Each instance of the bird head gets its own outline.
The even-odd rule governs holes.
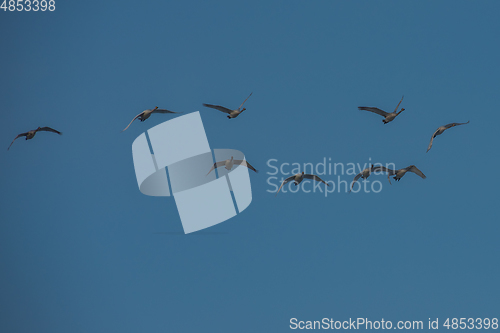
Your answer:
[[[401,108],[401,110],[397,113],[398,115],[405,110],[405,108]]]
[[[242,112],[246,110],[246,108],[244,108],[239,112]]]

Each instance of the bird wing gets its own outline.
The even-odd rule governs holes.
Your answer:
[[[380,171],[390,173],[388,174],[392,175],[396,173],[396,171],[388,168],[384,166],[380,165],[381,166],[377,166],[373,167],[372,171],[375,172],[376,172]]]
[[[349,192],[351,192],[354,185],[361,176],[362,174],[361,172],[359,173],[355,176],[351,185],[351,188]]]
[[[24,136],[28,136],[26,135],[30,132],[26,132],[24,133],[18,134],[11,143],[8,148],[8,150],[9,150],[11,146],[17,138]]]
[[[233,163],[236,164],[245,166],[250,169],[258,173],[258,170],[257,170],[252,166],[245,160],[233,160]]]
[[[62,135],[62,133],[56,130],[49,127],[42,127],[36,130],[39,131],[47,131],[56,133],[60,135]]]
[[[276,193],[275,198],[283,186],[284,185],[293,179],[294,179],[295,175],[291,176],[285,179]]]
[[[433,143],[433,139],[435,138],[438,131],[439,131],[439,127],[433,134],[432,136],[426,152],[428,152],[431,148]]]
[[[144,113],[144,111],[142,112],[133,118],[132,120],[126,128],[122,130],[122,132],[128,129],[128,128],[132,123],[134,120],[135,120]]]
[[[319,177],[318,176],[311,174],[304,174],[304,178],[309,179],[313,179],[313,180],[321,182],[327,185],[327,186],[331,186],[326,182],[324,181]]]
[[[406,170],[414,173],[420,176],[421,178],[426,179],[426,176],[414,165],[412,165],[410,166],[404,169],[406,169]]]
[[[396,107],[394,113],[396,113],[399,107],[399,106],[401,103],[404,97],[404,96],[403,94],[402,98]]]
[[[442,126],[446,129],[447,129],[460,125],[468,124],[470,121],[465,122],[467,123],[452,123]],[[436,135],[439,130],[439,127],[434,133],[431,139],[430,143],[428,147],[427,152],[431,149],[433,141],[433,140],[436,136]]]
[[[210,170],[207,174],[207,175],[210,174],[211,171],[221,166],[225,165],[225,161],[222,161],[218,162],[214,163],[214,164]]]
[[[388,113],[378,108],[374,107],[358,107],[359,110],[361,110],[373,112],[382,116],[385,117],[389,114]]]
[[[456,126],[466,124],[467,124],[471,121],[469,121],[465,123],[451,123],[444,126],[445,128],[446,126],[446,129]]]
[[[254,92],[250,93],[250,94],[240,106],[238,109],[239,111],[241,109],[243,105],[248,99],[252,94]]]
[[[183,113],[181,112],[175,112],[164,109],[156,109],[151,112],[153,113]]]
[[[233,111],[229,109],[219,105],[203,104],[203,106],[215,109],[223,112],[226,113],[230,114]]]

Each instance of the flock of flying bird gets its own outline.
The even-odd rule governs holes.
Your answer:
[[[122,132],[128,129],[131,124],[137,119],[138,119],[142,122],[148,119],[153,113],[170,114],[177,114],[183,112],[177,112],[171,111],[164,109],[159,109],[157,106],[153,109],[147,109],[135,116],[126,128],[122,130]],[[219,105],[203,104],[206,107],[212,108],[223,112],[228,114],[227,119],[235,118],[244,111],[247,109],[242,107],[243,105],[253,93],[251,93],[240,106],[238,109],[232,110]],[[37,129],[33,130],[23,133],[18,134],[11,143],[8,148],[8,151],[15,140],[19,138],[24,136],[26,141],[32,139],[38,131],[47,131],[55,133],[61,135],[63,133],[49,127],[38,127]]]
[[[357,182],[359,178],[365,179],[369,177],[372,172],[387,172],[389,184],[390,182],[390,176],[394,176],[393,178],[398,181],[408,172],[413,172],[425,180],[426,176],[414,164],[402,169],[395,170],[382,166],[374,166],[373,164],[368,168],[366,168],[356,175],[354,178],[349,192],[351,192],[355,183]],[[383,122],[385,125],[393,120],[406,109],[402,108],[398,113],[398,109],[404,97],[403,96],[393,112],[389,113],[375,107],[363,107],[365,106],[358,107],[359,110],[368,111],[375,113],[384,117]],[[310,174],[298,173],[287,178],[283,181],[275,196],[276,196],[284,185],[292,180],[296,186],[301,183],[305,179],[310,179],[321,182],[329,186],[331,186],[316,175]],[[433,134],[426,152],[428,152],[431,148],[435,137],[442,134],[445,130],[459,125],[468,124],[469,120],[465,123],[452,123],[439,127]]]
[[[390,184],[390,176],[395,176],[393,177],[397,182],[408,172],[412,172],[424,179],[427,178],[414,164],[402,169],[393,170],[383,166],[376,166],[372,165],[356,175],[353,180],[350,191],[359,178],[366,179],[374,172],[387,172],[389,182]],[[402,108],[398,113],[397,111],[404,97],[403,96],[393,112],[387,112],[375,107],[358,107],[359,110],[368,111],[375,113],[384,117],[383,123],[386,124],[392,121],[406,109]],[[284,180],[276,193],[276,196],[283,186],[292,180],[296,186],[301,183],[304,179],[309,179],[321,182],[329,186],[329,184],[316,175],[302,172],[291,176]],[[250,94],[237,109],[232,110],[219,105],[203,104],[203,106],[221,111],[227,114],[227,119],[237,118],[247,108],[243,108],[244,104],[252,94]],[[223,166],[228,170],[232,169],[234,165],[242,165],[256,172],[259,172],[245,160],[234,160],[232,156],[231,159],[214,163],[207,175],[216,168]],[[159,113],[164,114],[177,114],[182,112],[174,112],[156,107],[153,109],[148,109],[135,116],[125,129],[122,132],[128,129],[133,122],[138,119],[142,122],[146,120],[153,114]],[[8,147],[8,151],[16,139],[24,136],[26,141],[34,138],[37,132],[42,131],[51,132],[62,135],[62,133],[50,127],[38,127],[37,129],[18,134]],[[435,137],[442,134],[446,130],[453,127],[470,123],[468,121],[465,123],[452,123],[438,127],[432,136],[426,152],[431,149]]]

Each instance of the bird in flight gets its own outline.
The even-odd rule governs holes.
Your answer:
[[[375,166],[372,164],[370,168],[366,168],[356,175],[353,180],[349,193],[352,191],[354,185],[357,181],[360,178],[364,179],[368,178],[371,174],[372,172],[376,172],[381,171],[388,172],[391,170],[383,166]]]
[[[358,107],[359,110],[363,110],[373,112],[380,115],[384,117],[383,123],[386,124],[394,120],[401,112],[405,110],[403,107],[398,113],[397,111],[404,97],[404,95],[396,107],[394,111],[395,112],[389,113],[384,111],[378,108],[374,107]]]
[[[434,132],[432,136],[428,147],[426,152],[427,152],[431,149],[433,142],[434,138],[439,135],[440,135],[447,129],[460,125],[468,124],[470,121],[465,122],[467,123],[451,123],[440,127]]]
[[[285,179],[276,193],[275,198],[283,186],[284,185],[289,182],[293,180],[295,185],[297,186],[299,184],[304,180],[302,179],[310,179],[321,182],[327,185],[327,186],[331,186],[330,185],[317,176],[312,174],[305,174],[303,171],[302,173],[298,173]]]
[[[203,106],[215,109],[223,112],[228,114],[227,119],[235,118],[239,115],[244,111],[246,110],[246,108],[242,108],[244,104],[252,94],[251,92],[250,94],[244,102],[240,105],[238,109],[234,110],[231,110],[225,107],[219,105],[205,104],[204,102]]]
[[[37,129],[33,130],[23,133],[17,135],[11,143],[8,148],[8,151],[16,139],[23,136],[27,137],[24,139],[27,140],[33,139],[33,138],[37,132],[42,131],[46,131],[56,133],[60,135],[62,135],[62,133],[56,130],[49,127],[38,127]]]
[[[245,160],[234,160],[232,155],[231,159],[227,159],[227,160],[214,163],[214,164],[210,170],[207,174],[207,176],[215,169],[224,165],[227,170],[231,170],[232,169],[234,165],[242,165],[247,167],[255,172],[259,172]]]
[[[159,109],[157,105],[154,109],[149,109],[145,110],[132,119],[132,120],[126,128],[122,130],[122,132],[128,129],[128,128],[132,123],[134,120],[138,119],[142,122],[149,118],[153,113],[172,113],[170,114],[181,113],[179,112],[175,112],[164,109]]]
[[[424,179],[428,178],[414,165],[411,165],[407,167],[402,169],[394,170],[386,168],[383,169],[386,169],[382,171],[388,171],[388,179],[390,183],[390,181],[389,176],[394,176],[393,178],[397,181],[398,181],[408,172],[412,172],[416,174],[422,178]]]

